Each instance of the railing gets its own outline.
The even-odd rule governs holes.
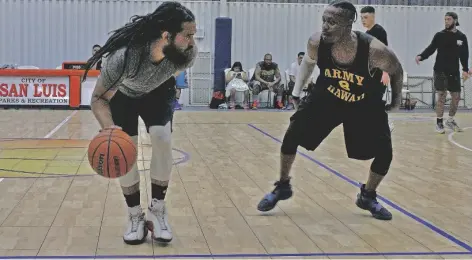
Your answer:
[[[409,76],[408,79],[407,87],[409,91],[410,98],[419,102],[416,105],[417,108],[426,108],[435,109],[437,101],[436,98],[436,91],[434,88],[434,81],[432,77]],[[461,93],[461,97],[458,108],[463,109],[472,109],[472,82],[466,80],[462,87]],[[445,105],[447,107],[450,105],[451,99],[449,94],[448,94]]]
[[[189,71],[188,77],[189,87],[189,106],[208,106],[211,100],[213,92],[213,58],[211,52],[199,52],[193,67]]]
[[[207,64],[212,64],[212,59],[210,53],[206,54],[201,54],[196,64],[189,74],[190,91],[189,100],[189,105],[194,106],[206,106],[210,103],[212,95],[213,80],[213,74]],[[419,76],[409,76],[405,87],[409,90],[409,98],[418,101],[415,108],[430,109],[434,109],[436,106],[436,92],[434,88],[434,84],[433,77]],[[472,109],[472,79],[464,82],[461,93],[461,98],[458,109]],[[444,106],[448,107],[451,101],[449,93]],[[405,100],[401,103],[403,104]]]

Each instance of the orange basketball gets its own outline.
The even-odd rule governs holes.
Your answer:
[[[88,148],[88,159],[91,166],[96,173],[108,178],[118,178],[125,175],[131,170],[137,159],[137,149],[130,136],[123,131],[118,129],[107,129],[102,131],[96,136],[91,141]]]

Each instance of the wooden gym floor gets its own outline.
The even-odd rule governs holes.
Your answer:
[[[144,245],[128,246],[121,241],[127,212],[118,183],[93,174],[87,161],[86,150],[89,141],[99,130],[91,111],[26,110],[1,110],[0,122],[0,256],[79,256],[91,259],[97,257],[174,258],[178,255],[183,258],[276,258],[285,257],[326,259],[353,258],[411,258],[434,259],[472,258],[472,173],[472,128],[461,133],[440,135],[434,132],[434,113],[400,113],[391,115],[395,125],[394,138],[394,158],[391,170],[379,190],[382,202],[391,210],[394,216],[391,222],[378,221],[354,205],[358,182],[366,181],[369,162],[347,160],[341,128],[336,128],[316,152],[308,152],[301,148],[293,170],[294,198],[282,202],[270,213],[262,214],[256,210],[256,205],[265,193],[271,190],[278,175],[280,142],[286,129],[291,112],[237,111],[176,111],[173,136],[175,165],[170,190],[167,196],[171,224],[174,230],[174,240],[167,246],[158,245],[149,240]],[[151,151],[149,137],[140,135],[139,166],[142,173],[142,190],[149,194],[147,187]],[[472,113],[458,112],[458,123],[464,127],[472,127]],[[147,196],[142,196],[143,205],[147,204]]]

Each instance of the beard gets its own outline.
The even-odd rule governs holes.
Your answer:
[[[181,67],[191,62],[193,58],[193,47],[188,47],[187,49],[183,50],[179,48],[174,44],[176,43],[171,42],[163,48],[163,53],[167,59],[177,66]]]

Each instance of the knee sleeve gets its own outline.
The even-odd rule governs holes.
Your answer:
[[[286,131],[282,144],[281,149],[281,153],[284,154],[288,155],[292,155],[296,154],[298,146],[298,142],[296,137],[296,133],[293,130],[292,126],[291,125],[287,131]]]
[[[384,176],[388,173],[393,157],[393,152],[391,142],[386,142],[385,145],[382,145],[372,163],[371,167],[371,171],[377,174]]]
[[[119,178],[119,181],[125,195],[129,195],[135,193],[139,188],[140,177],[137,165],[137,160],[136,162],[133,166],[130,172],[129,172],[125,175]],[[133,141],[137,148],[138,146],[138,136],[136,135],[131,137]]]
[[[172,169],[173,162],[172,155],[171,129],[170,122],[163,126],[151,126],[149,129],[150,139],[151,137],[152,153],[150,171],[151,180],[164,181],[169,181]]]

